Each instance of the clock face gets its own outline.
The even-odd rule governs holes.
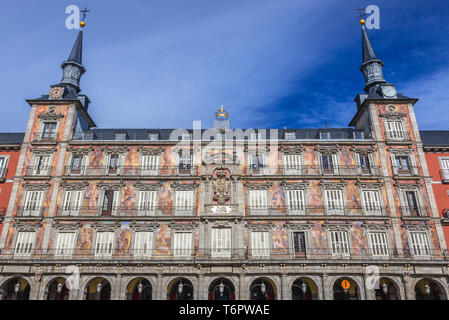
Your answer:
[[[395,97],[397,92],[395,88],[391,86],[386,86],[382,87],[382,94],[386,97]]]
[[[64,90],[62,87],[52,87],[49,93],[49,97],[52,99],[58,99],[62,97]]]

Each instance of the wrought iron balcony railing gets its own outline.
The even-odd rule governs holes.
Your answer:
[[[17,216],[22,217],[42,217],[44,211],[44,207],[41,206],[39,207],[35,205],[31,205],[27,206],[17,207]]]
[[[69,263],[76,261],[111,263],[120,262],[138,263],[144,261],[155,261],[166,260],[190,262],[205,261],[211,262],[224,260],[228,261],[265,262],[284,260],[310,262],[321,261],[341,263],[341,261],[351,261],[365,263],[369,261],[375,263],[384,263],[388,261],[449,261],[449,256],[447,250],[442,251],[425,248],[419,251],[408,249],[401,254],[395,249],[387,247],[358,247],[349,249],[337,248],[314,248],[298,250],[294,248],[263,248],[259,249],[243,248],[225,248],[215,249],[191,248],[175,249],[171,248],[153,249],[115,248],[113,243],[107,243],[97,247],[88,249],[80,248],[65,248],[36,249],[30,246],[24,251],[23,247],[18,250],[14,248],[3,250],[0,254],[0,260],[14,260],[47,261],[64,261]]]
[[[430,207],[416,206],[401,206],[400,209],[402,216],[419,217],[430,217],[431,215],[431,209]]]
[[[405,142],[411,141],[410,135],[408,132],[390,131],[392,132],[387,131],[386,133],[386,137],[387,141],[394,142],[392,141]]]
[[[43,131],[45,132],[36,132],[34,135],[33,141],[36,142],[56,142],[58,137],[58,132],[54,131],[48,131],[50,132]]]
[[[419,167],[415,166],[399,167],[394,165],[393,168],[394,175],[418,175],[418,168]]]
[[[356,206],[324,205],[307,206],[299,204],[293,204],[295,205],[283,206],[248,206],[247,211],[249,215],[277,215],[281,214],[292,215],[316,215],[339,216],[351,216],[355,215],[366,216],[387,216],[387,211],[385,206],[375,206],[373,205],[364,207]]]
[[[52,172],[52,166],[28,166],[27,168],[26,166],[26,171],[25,175],[28,176],[50,176]]]
[[[100,167],[90,167],[85,166],[79,167],[66,166],[64,170],[64,175],[69,176],[79,176],[77,175],[86,176],[159,176],[182,175],[198,175],[198,166],[168,166],[146,167],[136,166]]]
[[[57,211],[59,216],[75,217],[80,215],[84,216],[107,217],[112,217],[116,216],[118,217],[125,216],[134,217],[157,216],[171,215],[180,216],[193,216],[196,212],[196,206],[137,206],[132,208],[124,206],[111,206],[106,208],[99,206],[58,206]]]
[[[247,166],[247,174],[252,175],[287,175],[302,176],[325,175],[380,175],[379,167],[375,166],[370,167],[352,166],[343,166],[339,165],[325,166],[290,166]]]

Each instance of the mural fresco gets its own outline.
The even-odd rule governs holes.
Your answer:
[[[127,153],[125,160],[123,172],[126,175],[134,175],[138,174],[139,162],[139,151],[137,150],[138,146],[131,146],[130,148],[129,146],[129,150]]]
[[[163,175],[170,175],[174,174],[174,170],[176,162],[176,160],[175,155],[173,151],[173,147],[166,147],[165,146],[163,154],[162,152],[160,174]]]
[[[346,205],[348,208],[349,214],[360,214],[361,203],[360,198],[359,192],[355,184],[357,182],[355,181],[349,181],[346,186]]]
[[[170,255],[171,237],[171,231],[168,225],[161,225],[157,230],[155,238],[155,255],[159,255],[164,256]]]
[[[328,247],[328,243],[326,231],[322,225],[325,221],[314,221],[311,230],[311,250],[310,250],[312,255],[318,255],[323,254],[325,255],[329,253]]]
[[[126,185],[122,193],[121,200],[121,205],[120,209],[122,216],[123,214],[128,215],[133,215],[133,212],[136,206],[136,192],[134,187],[132,183],[130,182],[126,182]]]
[[[87,214],[87,215],[96,213],[97,202],[98,194],[97,185],[95,181],[90,181],[84,194],[82,214]]]
[[[268,169],[267,174],[273,175],[274,174],[281,174],[282,162],[281,153],[277,150],[273,148],[270,148],[270,152],[268,154],[268,160],[267,158],[268,165]]]
[[[365,257],[369,255],[368,242],[366,236],[362,227],[363,222],[354,222],[352,230],[352,239],[353,253],[358,256],[363,256]]]
[[[280,214],[285,214],[286,210],[285,203],[285,196],[284,191],[279,181],[275,181],[269,189],[269,206],[270,206],[273,213]]]
[[[78,240],[77,238],[76,249],[76,254],[81,255],[87,255],[91,254],[91,250],[93,246],[93,229],[92,229],[90,224],[85,224],[79,229]]]
[[[281,223],[274,223],[274,227],[272,232],[273,254],[276,255],[288,255],[288,237],[287,230],[283,227],[284,223],[280,222]]]
[[[120,230],[116,236],[116,242],[115,246],[116,250],[115,251],[116,255],[123,256],[125,256],[130,255],[130,251],[132,235],[129,224],[131,224],[128,222],[122,222]]]
[[[310,181],[309,187],[309,191],[307,194],[307,205],[311,214],[324,214],[324,211],[322,207],[323,205],[323,197],[320,186],[319,185],[319,181],[314,180],[316,181]]]
[[[34,254],[41,254],[42,252],[43,241],[45,232],[46,224],[47,223],[43,223],[42,227],[38,229],[37,233],[36,234],[35,246],[34,250]]]
[[[9,227],[8,230],[7,238],[6,240],[5,247],[4,249],[5,253],[12,253],[11,250],[13,246],[14,230],[14,223],[12,222]]]
[[[439,256],[441,255],[440,244],[439,246],[438,236],[436,230],[435,225],[433,225],[430,231],[431,231],[431,241],[433,245],[433,247],[432,245],[434,251],[433,254],[437,255],[435,256]]]
[[[340,157],[340,161],[341,169],[340,167],[341,174],[354,174],[354,169],[356,165],[355,159],[353,155],[352,151],[350,151],[350,146],[345,146],[341,148]]]
[[[306,147],[303,153],[303,162],[306,176],[307,175],[316,175],[320,174],[319,164],[319,160],[317,157],[313,147]]]
[[[89,165],[91,174],[98,175],[100,175],[103,171],[103,154],[102,147],[96,146],[92,152],[91,153]]]
[[[163,215],[172,215],[173,197],[173,193],[171,189],[171,184],[167,182],[166,182],[162,184],[162,189],[159,196],[158,203],[159,208],[160,208]]]
[[[38,117],[40,114],[48,112],[48,111],[50,107],[55,108],[57,114],[59,114],[63,115],[63,118],[61,118],[59,127],[57,140],[60,141],[65,130],[66,123],[68,112],[69,106],[65,105],[52,106],[44,105],[40,105],[36,107],[36,110],[30,134],[30,139],[31,141],[35,139],[36,135],[37,133],[38,135],[39,125],[40,120]]]
[[[402,228],[400,228],[401,237],[401,241],[403,250],[405,256],[410,256],[410,249],[408,239],[406,233],[406,231]]]

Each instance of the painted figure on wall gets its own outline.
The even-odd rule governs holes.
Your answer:
[[[101,174],[103,169],[103,152],[101,148],[99,147],[95,147],[91,154],[89,167],[90,165],[93,174]]]
[[[131,175],[136,174],[138,173],[139,161],[139,153],[137,150],[138,146],[130,146],[127,154],[125,159],[124,170],[124,174],[127,175]]]
[[[273,230],[272,236],[273,248],[273,254],[278,255],[283,255],[288,254],[288,238],[286,229],[281,225],[278,224]]]
[[[314,152],[313,148],[309,147],[307,147],[303,153],[303,160],[305,172],[306,175],[318,174],[320,173],[319,166],[319,161]]]
[[[350,214],[359,214],[360,212],[361,205],[360,200],[360,196],[357,188],[354,181],[352,181],[347,184],[346,189],[346,196],[347,206],[349,210]]]
[[[82,255],[89,255],[91,252],[93,240],[93,229],[88,224],[82,226],[79,230],[78,241],[77,239],[76,250],[77,254]]]
[[[160,171],[162,175],[169,175],[174,173],[175,161],[175,156],[173,153],[172,147],[167,147],[162,154],[161,161],[161,167]]]
[[[98,198],[97,191],[97,187],[95,182],[90,182],[84,194],[83,202],[83,206],[85,213],[89,214],[91,213],[95,213],[95,209],[97,205],[97,196]]]
[[[310,207],[310,212],[314,214],[322,214],[324,213],[323,208],[323,198],[320,186],[318,181],[311,181],[309,187],[309,191],[307,195],[307,205],[309,209]]]
[[[128,224],[123,223],[120,231],[117,235],[116,242],[116,254],[121,256],[130,254],[131,239],[132,235]]]
[[[36,234],[35,246],[34,251],[35,254],[41,254],[42,252],[43,240],[45,232],[46,224],[44,223],[41,228],[39,228]]]
[[[172,191],[169,183],[164,183],[162,186],[162,190],[159,196],[158,205],[161,210],[163,215],[171,215],[172,213],[173,199],[173,193]]]
[[[325,254],[325,255],[329,253],[328,246],[327,235],[322,225],[325,221],[317,221],[319,222],[314,222],[311,231],[311,249],[309,250],[310,254],[314,255]]]
[[[353,225],[353,235],[352,239],[353,245],[353,250],[354,254],[358,256],[367,257],[369,253],[368,249],[368,245],[367,241],[366,236],[362,227],[362,222],[355,222]]]
[[[285,196],[283,188],[281,186],[280,182],[274,182],[272,186],[271,186],[269,190],[270,202],[270,206],[273,211],[278,214],[284,214],[286,209],[285,206]]]
[[[169,225],[161,225],[158,230],[155,237],[155,254],[158,255],[169,255],[170,253],[171,236],[171,232],[168,226]]]
[[[121,205],[121,210],[125,210],[121,214],[132,215],[133,213],[134,208],[135,210],[136,197],[136,193],[134,188],[132,184],[127,184],[123,191],[121,201],[122,207]]]

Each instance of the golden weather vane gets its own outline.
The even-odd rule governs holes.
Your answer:
[[[84,9],[80,11],[81,13],[82,11],[83,15],[82,19],[80,23],[80,25],[82,28],[85,27],[86,24],[84,20],[85,20],[87,13],[91,11],[86,9],[88,8],[86,6]]]
[[[366,15],[365,9],[360,7],[360,4],[358,7],[353,10],[355,10],[359,12],[360,24],[363,26],[365,24],[365,20],[363,19]]]
[[[216,118],[223,117],[228,118],[229,116],[229,111],[228,113],[225,109],[224,111],[223,105],[221,105],[220,109],[215,112],[215,114]]]

